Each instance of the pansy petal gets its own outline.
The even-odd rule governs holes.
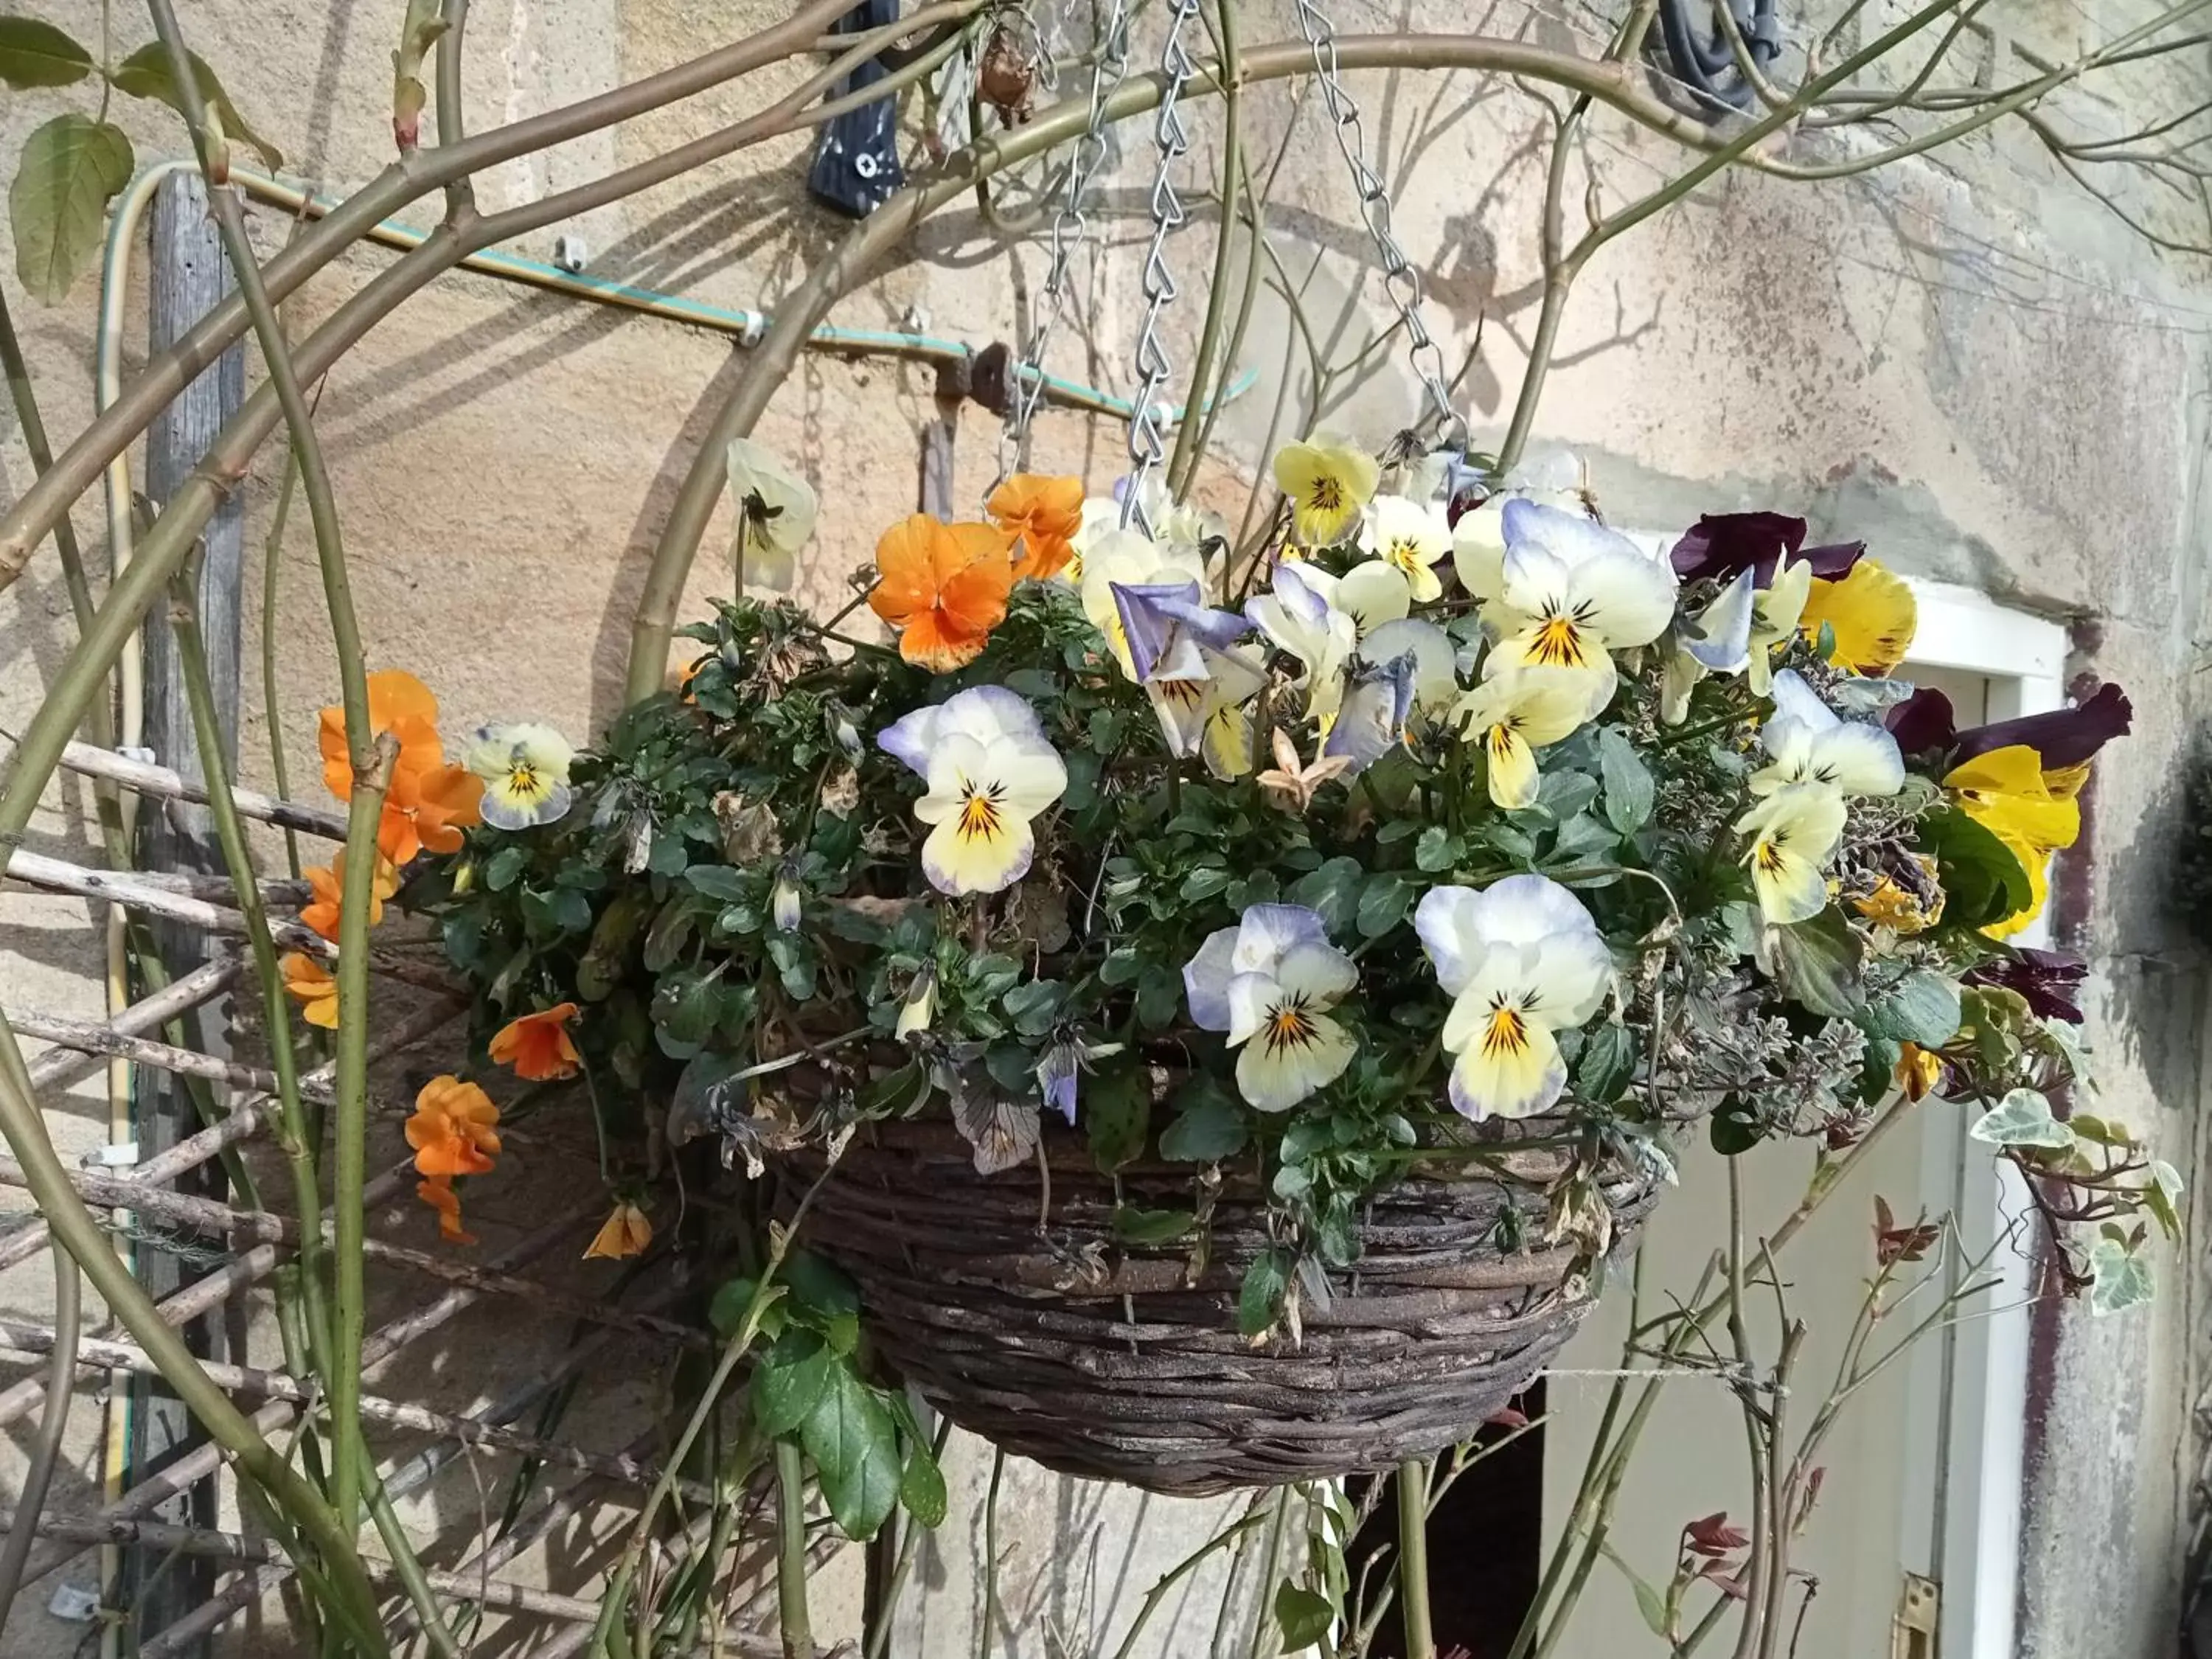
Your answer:
[[[1285,953],[1273,976],[1285,992],[1304,999],[1309,1007],[1325,1008],[1334,1005],[1356,987],[1358,976],[1357,966],[1348,954],[1331,945],[1310,942],[1298,945]]]
[[[1473,978],[1486,945],[1479,926],[1480,896],[1474,888],[1449,884],[1432,887],[1423,895],[1414,911],[1415,930],[1446,994],[1456,997],[1463,992]]]
[[[1413,697],[1415,708],[1431,713],[1449,706],[1459,693],[1455,650],[1449,635],[1438,625],[1424,620],[1408,618],[1386,623],[1370,631],[1361,643],[1361,654],[1371,662],[1385,663],[1407,655],[1413,660]]]
[[[1853,797],[1886,797],[1893,795],[1904,786],[1905,769],[1897,741],[1887,730],[1869,721],[1844,721],[1820,734],[1814,744],[1811,770],[1812,781],[1830,784]]]
[[[2022,744],[2036,750],[2045,770],[2072,767],[2090,760],[2106,742],[2130,732],[2132,711],[2129,700],[2118,684],[2107,682],[2076,707],[2014,719],[1972,729],[1960,736],[1956,759],[1964,763],[1995,749]]]
[[[1413,597],[1406,573],[1389,562],[1378,559],[1364,562],[1347,572],[1337,586],[1336,605],[1352,617],[1357,634],[1363,636],[1373,629],[1408,617]]]
[[[1499,723],[1475,733],[1482,744],[1487,767],[1488,791],[1492,803],[1507,811],[1518,811],[1532,805],[1537,799],[1540,778],[1534,750],[1525,738],[1510,724]]]
[[[925,842],[921,854],[924,873],[938,890],[952,896],[1000,891],[1021,878],[1029,870],[1035,851],[1034,832],[1027,819],[1006,815],[982,822],[971,815],[954,813],[939,822]]]
[[[1552,1030],[1540,1021],[1523,1018],[1510,1006],[1488,1012],[1480,1035],[1459,1052],[1449,1077],[1448,1094],[1454,1109],[1471,1120],[1527,1117],[1549,1109],[1565,1091],[1568,1074]]]
[[[1470,918],[1477,937],[1486,943],[1528,945],[1554,933],[1583,933],[1597,936],[1595,920],[1572,891],[1547,877],[1531,872],[1506,877],[1480,891]]]
[[[1317,912],[1303,905],[1259,902],[1247,907],[1241,919],[1231,965],[1237,972],[1264,972],[1272,975],[1284,957],[1297,946],[1310,944],[1328,945],[1327,927]]]
[[[1778,717],[1796,720],[1811,732],[1821,731],[1838,725],[1840,718],[1796,671],[1784,669],[1772,675],[1771,694]]]
[[[1751,571],[1746,570],[1734,580],[1698,614],[1694,632],[1686,632],[1681,638],[1681,648],[1706,672],[1723,673],[1741,672],[1747,665],[1755,600]]]
[[[1212,933],[1182,969],[1188,1006],[1194,1024],[1203,1030],[1226,1031],[1230,1026],[1229,985],[1235,975],[1234,958],[1240,930],[1231,927]]]
[[[1613,957],[1601,936],[1593,931],[1573,930],[1549,933],[1524,948],[1522,975],[1522,1005],[1528,1013],[1555,1029],[1573,1029],[1589,1019],[1604,1000],[1614,975]]]
[[[1265,1030],[1243,1045],[1238,1054],[1237,1074],[1240,1095],[1256,1109],[1271,1113],[1290,1109],[1342,1075],[1356,1054],[1356,1045],[1340,1024],[1326,1014],[1310,1014],[1293,1025],[1286,1024]]]
[[[1593,554],[1572,566],[1567,589],[1569,606],[1611,649],[1640,646],[1657,638],[1673,619],[1677,599],[1672,571],[1620,538],[1620,548]]]

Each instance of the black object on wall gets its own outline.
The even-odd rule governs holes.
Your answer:
[[[1782,40],[1776,0],[1660,0],[1661,52],[1666,70],[1681,84],[1701,116],[1710,122],[1751,109],[1755,88],[1743,76],[1723,25],[1713,17],[1710,33],[1701,33],[1694,14],[1727,4],[1742,37],[1749,58],[1764,76],[1780,57]]]
[[[896,147],[896,97],[888,96],[833,118],[821,129],[810,172],[809,191],[817,201],[851,218],[866,218],[904,183]],[[900,15],[900,0],[867,0],[841,18],[836,33],[861,33],[896,23]],[[890,71],[879,57],[863,62],[830,91],[831,100],[843,98],[884,78]]]

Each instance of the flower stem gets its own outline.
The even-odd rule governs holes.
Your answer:
[[[815,1650],[811,1629],[806,1580],[808,1567],[806,1544],[804,1460],[800,1446],[785,1437],[775,1443],[775,1463],[777,1493],[777,1558],[776,1577],[780,1633],[784,1659],[811,1659]]]
[[[1216,0],[1220,63],[1220,88],[1224,109],[1224,138],[1218,194],[1218,234],[1212,282],[1191,378],[1188,398],[1165,478],[1170,500],[1188,491],[1200,456],[1198,443],[1212,403],[1206,392],[1221,348],[1231,280],[1235,218],[1231,205],[1242,167],[1242,64],[1234,0]]]
[[[1435,1647],[1431,1608],[1426,1532],[1429,1465],[1417,1457],[1400,1463],[1395,1476],[1401,1558],[1398,1583],[1407,1659],[1433,1659]]]

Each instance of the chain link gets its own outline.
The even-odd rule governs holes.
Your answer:
[[[1158,331],[1163,314],[1180,292],[1166,259],[1168,237],[1187,220],[1174,176],[1175,165],[1189,149],[1189,134],[1182,115],[1181,99],[1196,69],[1185,41],[1185,33],[1201,0],[1174,0],[1162,61],[1164,82],[1155,130],[1158,161],[1151,200],[1152,233],[1144,267],[1143,285],[1146,305],[1133,356],[1137,383],[1133,396],[1128,444],[1131,468],[1121,507],[1121,524],[1150,536],[1152,529],[1143,503],[1144,489],[1152,470],[1164,460],[1164,410],[1159,400],[1173,369]]]
[[[1352,171],[1363,217],[1382,264],[1384,288],[1408,337],[1408,362],[1425,385],[1443,447],[1463,452],[1469,436],[1466,421],[1454,410],[1444,374],[1445,360],[1422,318],[1422,280],[1395,236],[1392,225],[1393,210],[1387,185],[1366,161],[1361,112],[1341,82],[1334,24],[1312,0],[1294,0],[1301,27],[1311,50],[1320,88],[1340,149]]]
[[[1086,125],[1074,149],[1052,231],[1050,263],[1035,303],[1026,346],[1013,372],[998,451],[998,473],[993,489],[1027,462],[1031,423],[1045,388],[1043,364],[1049,341],[1064,313],[1068,273],[1074,249],[1085,240],[1089,228],[1084,205],[1091,183],[1107,153],[1105,109],[1124,79],[1127,61],[1128,30],[1127,0],[1113,0],[1097,40]]]

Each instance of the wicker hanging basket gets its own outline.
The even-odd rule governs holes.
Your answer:
[[[1542,1237],[1545,1183],[1566,1166],[1556,1151],[1512,1152],[1513,1180],[1471,1168],[1463,1177],[1412,1176],[1376,1196],[1365,1209],[1358,1267],[1332,1277],[1329,1304],[1304,1304],[1301,1341],[1279,1333],[1258,1344],[1238,1332],[1237,1300],[1246,1267],[1271,1245],[1263,1194],[1248,1181],[1226,1182],[1210,1212],[1204,1268],[1192,1283],[1189,1240],[1150,1249],[1123,1243],[1112,1230],[1118,1194],[1073,1137],[1048,1138],[1049,1194],[1035,1161],[988,1177],[976,1173],[969,1146],[941,1122],[864,1126],[814,1200],[806,1238],[860,1284],[878,1350],[949,1419],[999,1445],[1058,1470],[1183,1497],[1381,1468],[1468,1437],[1523,1388],[1562,1346],[1592,1304],[1589,1277],[1568,1247],[1500,1252],[1496,1224],[1508,1205],[1521,1208],[1527,1237]],[[1120,1206],[1189,1208],[1192,1166],[1142,1163],[1119,1172]],[[1650,1182],[1626,1175],[1604,1187],[1618,1248],[1653,1205]],[[788,1167],[802,1181],[819,1174],[818,1157],[799,1154]]]

